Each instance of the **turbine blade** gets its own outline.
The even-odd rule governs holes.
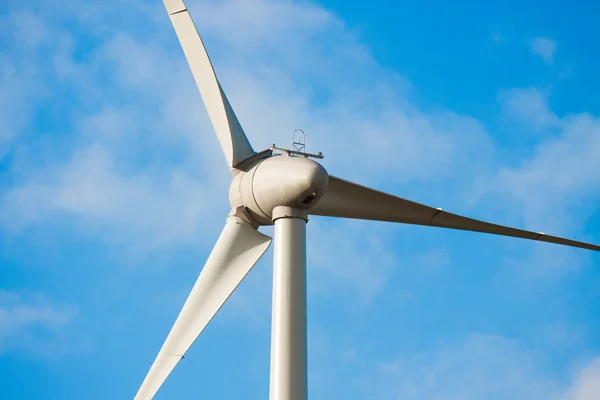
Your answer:
[[[244,160],[255,154],[255,153],[236,116],[219,82],[201,38],[187,9],[182,0],[164,0],[164,3],[186,57],[196,83],[198,87],[221,146],[230,167],[234,167]]]
[[[522,238],[593,250],[600,251],[600,246],[548,235],[540,232],[533,232],[490,223],[450,213],[365,187],[330,175],[328,187],[324,195],[313,208],[309,210],[309,214],[324,216],[383,221],[438,227],[478,232]]]
[[[229,216],[224,228],[167,338],[152,366],[135,397],[136,400],[152,399],[155,394],[173,369],[214,316],[251,269],[266,251],[271,242],[271,238],[258,232],[251,225],[237,217]]]

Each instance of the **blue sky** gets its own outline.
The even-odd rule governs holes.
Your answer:
[[[223,225],[227,210],[228,170],[162,2],[9,2],[0,14],[0,398],[100,399],[133,397],[157,353]],[[495,7],[479,2],[380,2],[230,0],[188,2],[229,98],[255,149],[288,144],[294,127],[306,130],[308,151],[325,153],[324,166],[333,174],[436,207],[496,222],[600,244],[600,79],[597,72],[600,29],[595,20],[600,6],[587,2],[506,2]],[[520,399],[593,400],[600,391],[600,256],[590,252],[508,238],[401,225],[313,218],[309,223],[309,397],[315,399]],[[268,251],[165,383],[157,398],[268,398],[272,251]]]

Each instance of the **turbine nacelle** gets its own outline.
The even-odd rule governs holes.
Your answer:
[[[235,209],[243,206],[258,225],[273,225],[273,210],[279,206],[302,210],[308,210],[312,207],[321,199],[325,192],[329,181],[329,176],[324,167],[309,158],[285,156],[273,156],[261,160],[249,169],[236,175],[231,183],[229,195],[231,206]]]

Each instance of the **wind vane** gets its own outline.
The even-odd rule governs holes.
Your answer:
[[[293,131],[292,138],[292,146],[294,151],[301,152],[305,152],[306,146],[306,136],[303,130],[298,128]]]
[[[308,158],[312,158],[323,159],[324,157],[320,151],[316,154],[306,153],[306,135],[302,129],[297,128],[293,131],[292,138],[292,150],[288,149],[280,148],[274,144],[268,149],[279,151],[289,156],[296,156]]]

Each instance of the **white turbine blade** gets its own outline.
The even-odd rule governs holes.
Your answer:
[[[600,246],[548,235],[540,232],[533,232],[490,223],[446,212],[439,208],[434,208],[365,187],[330,175],[327,190],[319,202],[308,212],[313,215],[383,221],[438,227],[486,233],[522,238],[593,250],[600,251]]]
[[[199,90],[225,156],[230,167],[235,166],[255,153],[221,87],[201,38],[185,5],[182,0],[163,0]]]
[[[140,400],[152,399],[155,394],[173,369],[203,330],[251,269],[266,251],[271,242],[271,238],[259,232],[246,222],[237,217],[229,216],[224,228],[164,344],[134,399]]]

